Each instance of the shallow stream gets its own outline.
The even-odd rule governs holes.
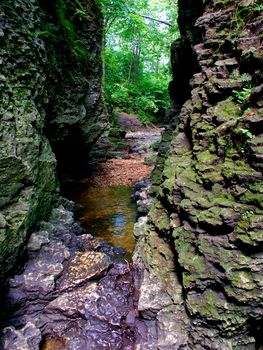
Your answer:
[[[133,233],[133,227],[137,216],[136,205],[131,200],[132,191],[133,191],[132,187],[120,185],[120,186],[99,187],[94,187],[84,183],[79,186],[72,191],[66,195],[76,203],[76,208],[75,213],[77,218],[85,229],[87,233],[90,233],[97,238],[104,240],[115,246],[123,248],[131,256],[135,246],[135,241]]]

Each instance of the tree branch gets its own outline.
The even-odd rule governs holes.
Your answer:
[[[105,33],[106,35],[112,25],[118,17],[119,16],[114,16],[116,17],[112,18],[112,20],[105,21],[104,27],[105,29]]]
[[[141,17],[146,19],[160,23],[171,27],[174,26],[171,23],[161,20],[145,15],[140,14],[135,12],[128,12],[130,13]],[[123,17],[123,18],[125,17],[121,16],[116,15],[116,16],[111,19],[112,20],[108,19],[105,22],[104,28],[105,26],[105,33],[106,35],[112,25],[116,20],[117,19]]]
[[[172,26],[172,24],[168,22],[161,20],[148,16],[136,13],[132,13],[134,14],[144,18],[147,19],[158,22],[159,23],[169,26],[173,27]]]

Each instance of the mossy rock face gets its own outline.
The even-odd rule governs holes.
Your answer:
[[[145,157],[144,162],[145,164],[149,165],[153,165],[157,162],[156,161],[157,156],[155,155],[153,155],[149,157]]]
[[[253,251],[257,250],[261,248],[263,244],[263,215],[252,211],[248,211],[242,214],[242,218],[238,223],[233,234],[233,240],[236,244],[240,243],[249,248]]]
[[[15,157],[7,157],[9,158],[4,158],[0,160],[0,179],[1,189],[0,208],[2,208],[11,201],[24,186],[23,182],[27,176],[25,167],[20,159]]]
[[[96,13],[96,17],[90,17],[80,22],[85,28],[77,28],[73,22],[69,28],[72,33],[60,29],[63,21],[51,11],[60,11],[58,4],[63,5],[63,15],[68,24],[77,3],[72,1],[53,1],[48,5],[43,2],[20,0],[6,0],[1,2],[0,21],[3,25],[0,30],[1,44],[0,50],[1,62],[0,90],[4,93],[0,103],[0,222],[0,281],[11,270],[23,252],[29,232],[41,220],[47,217],[59,197],[59,185],[55,169],[61,165],[61,150],[68,162],[77,155],[96,141],[106,124],[106,117],[103,106],[101,90],[102,63],[100,59],[102,34],[100,11],[93,0],[86,2],[86,10]],[[76,46],[78,42],[86,46],[85,65],[81,57],[81,53]],[[53,23],[58,38],[48,34],[47,26]],[[76,40],[73,44],[71,33]],[[97,39],[97,45],[93,44]]]
[[[240,118],[241,114],[241,110],[239,105],[232,101],[226,100],[220,102],[214,107],[210,110],[209,108],[209,112],[215,119],[216,124],[222,124],[226,122],[232,121],[232,120],[237,122],[239,116]]]
[[[231,325],[238,323],[240,326],[244,326],[247,320],[247,317],[245,313],[239,312],[237,311],[235,316],[233,319],[233,307],[230,302],[229,304],[222,293],[214,291],[208,288],[204,293],[200,294],[196,293],[189,293],[187,300],[187,304],[189,311],[193,314],[199,314],[200,316],[210,320],[211,321],[218,321],[222,324],[219,327],[225,328],[229,335],[231,334],[230,327],[231,329]],[[236,335],[233,332],[232,335]]]
[[[151,220],[154,224],[157,229],[165,232],[170,230],[170,219],[168,214],[166,210],[162,205],[162,204],[156,201],[155,202],[150,210],[149,215],[149,216]]]
[[[262,122],[262,75],[259,68],[262,64],[262,56],[258,59],[262,48],[257,30],[251,28],[259,21],[259,11],[254,1],[222,0],[218,1],[192,1],[185,3],[181,1],[179,5],[179,22],[182,38],[173,45],[172,52],[174,79],[170,85],[174,115],[169,112],[171,126],[178,125],[171,135],[170,147],[166,147],[166,153],[160,148],[154,177],[155,201],[149,215],[149,227],[171,244],[174,250],[174,265],[184,292],[185,303],[190,320],[188,343],[181,346],[192,350],[217,349],[250,350],[255,348],[256,338],[259,345],[260,333],[255,329],[261,329],[260,321],[262,317],[262,301],[260,296],[262,288],[262,190]],[[191,56],[193,52],[195,68],[188,80],[185,71],[185,63]],[[182,81],[189,89],[182,100],[180,85]],[[146,259],[149,265],[154,252],[149,246],[146,251],[153,253]],[[250,40],[253,40],[253,53],[248,54]],[[192,22],[192,28],[189,19],[199,12]],[[187,54],[182,50],[188,44]],[[250,333],[255,328],[254,337]],[[181,52],[174,52],[177,48]],[[178,107],[176,112],[174,106]]]

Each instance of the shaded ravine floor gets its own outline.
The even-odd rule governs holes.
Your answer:
[[[74,220],[71,208],[65,209],[69,204],[66,200],[64,206],[54,209],[50,221],[41,223],[38,231],[32,234],[27,247],[28,259],[20,273],[9,280],[9,290],[5,300],[7,318],[2,321],[1,349],[8,350],[88,350],[98,349],[119,350],[133,350],[136,342],[136,326],[138,291],[135,286],[136,274],[131,263],[126,260],[123,249],[111,245],[90,235]],[[93,187],[93,196],[104,201],[98,192],[98,187]],[[110,215],[115,215],[115,226],[120,228],[122,223],[112,211]],[[113,196],[111,186],[102,190],[108,192],[107,196]],[[117,201],[116,207],[120,209],[121,203]],[[89,196],[86,200],[83,193],[84,201],[91,201]],[[126,188],[128,198],[131,190]],[[87,186],[92,189],[90,181]],[[135,211],[132,215],[135,220]],[[133,247],[127,249],[132,251]]]

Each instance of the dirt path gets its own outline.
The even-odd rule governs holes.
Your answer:
[[[113,158],[97,165],[96,173],[90,178],[86,180],[91,186],[98,187],[106,187],[114,185],[126,185],[133,186],[140,180],[149,178],[154,166],[145,164],[144,159],[153,155],[154,153],[152,145],[160,140],[161,136],[161,129],[157,127],[151,128],[144,127],[142,123],[138,120],[136,116],[127,114],[128,113],[120,113],[120,126],[127,131],[125,138],[125,141],[129,147],[129,153],[127,159],[119,159]]]
[[[121,185],[134,186],[139,180],[149,178],[151,173],[153,169],[153,166],[146,165],[144,162],[144,158],[140,157],[128,159],[111,159],[97,166],[96,175],[92,176],[87,182],[91,185],[95,187],[106,187],[116,185]]]

